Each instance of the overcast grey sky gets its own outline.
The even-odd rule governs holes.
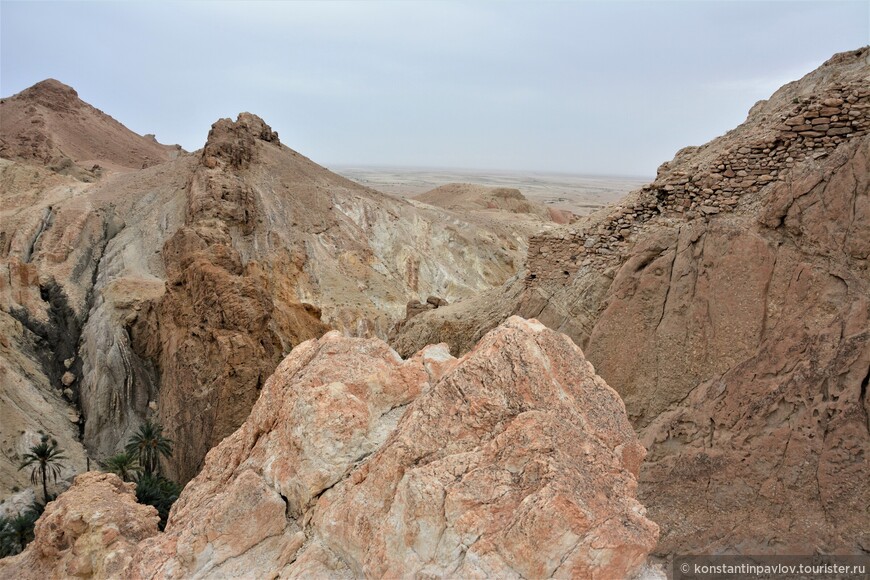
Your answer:
[[[139,133],[155,133],[162,143],[179,143],[189,151],[203,146],[211,122],[246,110],[261,115],[280,135],[283,143],[327,166],[345,164],[526,170],[646,176],[683,146],[701,144],[742,122],[749,108],[781,85],[810,72],[834,53],[870,43],[870,2],[316,2],[111,2],[3,2],[0,6],[0,91],[6,97],[50,76],[73,86],[81,97]]]

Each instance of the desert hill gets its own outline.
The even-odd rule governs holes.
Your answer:
[[[548,209],[542,204],[536,204],[531,202],[516,188],[489,187],[464,183],[450,183],[413,197],[418,201],[444,208],[454,210],[497,210],[520,214],[527,214],[536,216],[543,220],[550,221],[551,217]]]
[[[574,338],[603,378],[619,392],[649,454],[640,472],[640,496],[662,528],[659,553],[765,553],[866,552],[870,546],[864,509],[869,503],[870,404],[866,395],[870,366],[870,239],[866,223],[870,215],[870,48],[836,55],[818,69],[755,105],[742,125],[703,146],[686,148],[660,167],[656,180],[615,206],[567,226],[532,237],[524,274],[502,288],[416,316],[402,327],[393,344],[405,356],[425,344],[448,342],[455,355],[466,351],[489,329],[514,313],[533,318]]]
[[[0,100],[0,117],[3,121],[0,136],[0,158],[44,165],[86,180],[93,180],[102,168],[119,171],[137,170],[170,160],[182,152],[180,147],[159,144],[152,136],[139,136],[111,117],[81,100],[74,89],[54,79],[47,79],[13,96]]]
[[[94,460],[112,454],[146,416],[155,416],[180,443],[170,473],[183,481],[195,475],[207,450],[242,424],[271,370],[293,347],[334,327],[355,336],[383,336],[403,316],[407,301],[434,295],[453,301],[498,286],[517,271],[523,252],[515,236],[507,237],[434,208],[393,199],[334,174],[280,143],[277,135],[258,117],[244,113],[235,121],[226,118],[214,124],[204,149],[137,170],[149,157],[111,158],[119,170],[102,172],[93,183],[74,178],[61,168],[43,167],[39,158],[0,161],[0,182],[4,183],[0,233],[0,321],[6,329],[2,362],[6,376],[2,413],[4,424],[18,427],[1,433],[5,454],[0,458],[3,492],[26,483],[26,473],[16,471],[18,457],[33,443],[40,430],[57,434],[58,440],[76,458],[69,469],[81,472],[85,456],[77,432]],[[11,111],[38,96],[35,112],[61,110],[64,121],[96,110],[69,103],[75,93],[48,81],[5,101]],[[94,134],[108,126],[109,142],[119,135],[141,139],[104,117],[90,130]],[[19,133],[19,119],[4,112],[0,136],[8,144]],[[51,143],[66,143],[63,132],[51,136]],[[69,113],[65,107],[84,108],[84,113]],[[82,151],[75,160],[94,156]]]

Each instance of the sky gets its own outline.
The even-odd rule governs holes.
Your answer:
[[[455,168],[649,177],[682,146],[702,144],[743,122],[752,104],[816,68],[835,53],[870,44],[870,1],[836,2],[613,2],[203,2],[0,2],[0,7],[0,96],[10,96],[45,78],[55,78],[77,89],[80,97],[140,134],[154,133],[162,143],[178,143],[188,150],[200,149],[214,120],[247,111],[258,114],[278,132],[283,143],[327,167],[356,166]]]

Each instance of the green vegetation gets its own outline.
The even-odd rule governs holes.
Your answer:
[[[34,536],[34,525],[44,510],[45,506],[36,500],[26,511],[12,518],[0,518],[0,558],[15,555],[21,552]]]
[[[30,452],[24,455],[19,470],[32,466],[31,481],[35,485],[41,478],[44,501],[48,503],[50,499],[47,490],[47,479],[50,474],[56,483],[63,466],[60,461],[67,459],[58,445],[56,440],[43,433],[40,443],[30,448]]]
[[[183,487],[160,474],[160,459],[172,457],[173,441],[163,436],[163,427],[149,420],[128,440],[124,451],[109,458],[102,464],[104,469],[119,476],[122,480],[136,483],[137,502],[155,507],[160,517],[159,528],[164,529],[171,507],[178,497]],[[55,439],[43,433],[40,443],[31,447],[29,452],[23,456],[19,469],[31,468],[30,479],[34,485],[41,483],[44,501],[49,502],[53,497],[49,495],[47,488],[49,477],[56,482],[60,476],[66,457]],[[33,538],[35,524],[45,508],[45,503],[34,502],[27,510],[13,517],[0,518],[0,558],[20,553]]]
[[[161,456],[168,458],[172,455],[173,442],[162,435],[163,427],[148,420],[139,429],[130,439],[125,448],[127,454],[137,457],[140,465],[143,467],[145,474],[154,474],[159,473],[159,461]]]
[[[138,503],[155,506],[160,516],[159,529],[164,529],[171,507],[182,490],[179,484],[160,475],[160,459],[172,457],[173,441],[163,436],[163,427],[149,420],[131,437],[125,447],[125,452],[110,458],[106,463],[106,468],[126,481],[136,481],[137,485],[136,493]]]
[[[159,527],[161,531],[164,529],[168,518],[171,507],[178,497],[182,489],[179,484],[160,475],[144,474],[138,479],[136,491],[137,501],[142,504],[150,505],[156,508],[160,517]]]
[[[141,466],[137,457],[126,452],[115,455],[107,459],[103,464],[104,469],[109,472],[117,475],[123,480],[127,482],[131,482],[135,481],[143,471]]]

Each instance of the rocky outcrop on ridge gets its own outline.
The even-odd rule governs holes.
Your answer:
[[[870,503],[866,457],[870,451],[867,386],[870,369],[870,244],[866,224],[870,209],[870,48],[835,56],[817,70],[754,106],[744,124],[704,146],[682,150],[672,162],[663,165],[655,182],[597,216],[531,239],[526,273],[499,291],[418,315],[408,322],[394,343],[400,353],[413,352],[420,343],[446,340],[455,354],[466,351],[489,328],[513,313],[534,317],[578,342],[601,376],[619,392],[649,454],[640,474],[640,496],[663,531],[657,553],[720,552],[765,553],[866,552],[869,545],[864,507]]]
[[[467,356],[454,360],[443,345],[431,346],[405,361],[379,339],[349,339],[334,331],[298,346],[278,367],[244,425],[209,453],[203,471],[187,485],[172,511],[166,530],[138,543],[133,561],[117,576],[142,578],[221,577],[266,573],[288,577],[547,577],[622,578],[641,567],[659,532],[634,497],[636,473],[645,452],[631,428],[618,395],[599,378],[572,341],[534,322],[514,317],[488,335]],[[47,521],[63,520],[56,505],[68,505],[67,496],[95,485],[84,478],[114,478],[89,474],[78,479],[75,487],[47,509],[33,546],[6,565],[5,572],[23,578],[35,577],[27,567],[49,543]],[[38,568],[43,577],[65,570],[82,540],[53,553],[57,568]],[[123,514],[137,533],[147,534],[154,526],[152,514]],[[100,517],[108,521],[121,514],[109,507]],[[130,498],[116,491],[116,501],[124,507]],[[97,552],[89,552],[90,562],[101,562]],[[128,562],[126,551],[112,561]]]
[[[178,443],[169,472],[174,477],[185,481],[194,475],[206,452],[244,422],[261,389],[285,351],[306,340],[320,336],[329,328],[320,321],[320,312],[315,307],[292,301],[273,300],[273,295],[292,296],[293,277],[279,278],[254,260],[244,264],[240,251],[233,245],[233,238],[253,234],[261,210],[252,189],[235,172],[248,166],[257,154],[256,140],[279,145],[278,137],[261,119],[245,113],[234,123],[227,119],[215,123],[190,184],[184,225],[164,244],[162,252],[167,278],[166,290],[158,301],[150,302],[131,326],[132,344],[142,358],[155,361],[162,383],[173,387],[161,390],[159,418]]]
[[[404,315],[406,303],[433,295],[452,301],[498,286],[515,273],[524,251],[514,235],[482,227],[433,207],[391,198],[340,177],[281,144],[278,134],[254,114],[216,122],[202,151],[158,162],[130,145],[129,159],[107,164],[93,183],[42,166],[40,159],[0,160],[0,324],[5,333],[0,371],[10,377],[1,390],[0,496],[27,484],[27,473],[17,471],[17,462],[42,431],[53,434],[72,458],[64,478],[85,468],[84,442],[92,459],[102,459],[115,452],[147,416],[166,424],[167,435],[180,443],[168,472],[184,481],[196,473],[207,450],[240,425],[274,367],[295,345],[335,327],[354,336],[385,336]],[[71,119],[73,109],[96,114],[69,89],[47,82],[4,101],[0,137],[8,142],[17,138],[17,117],[6,113],[25,102]],[[107,131],[106,147],[124,132],[94,117],[90,132]]]

